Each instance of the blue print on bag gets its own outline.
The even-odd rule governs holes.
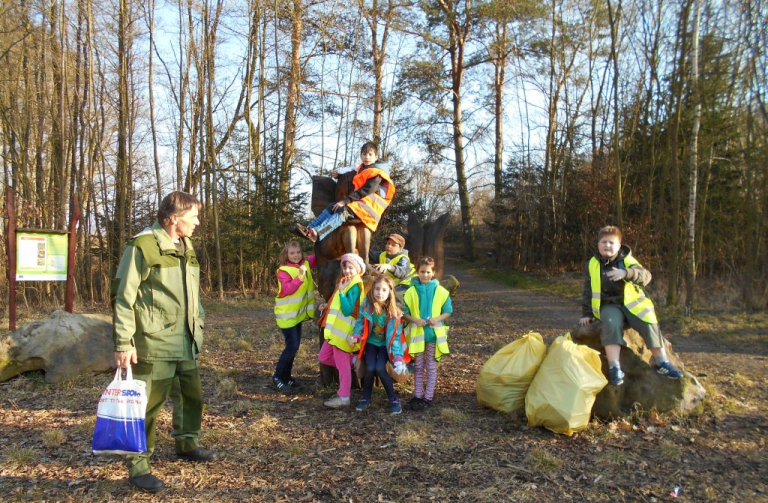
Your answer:
[[[95,452],[111,451],[117,453],[137,453],[146,451],[145,423],[145,419],[125,419],[104,417],[98,416],[96,422],[93,438],[92,449]]]

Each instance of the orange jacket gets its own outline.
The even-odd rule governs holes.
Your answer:
[[[395,186],[387,172],[373,166],[363,170],[361,164],[356,169],[357,173],[353,179],[353,184],[356,191],[363,187],[368,179],[378,176],[382,177],[382,183],[377,191],[364,197],[359,200],[350,202],[348,205],[349,209],[361,220],[363,224],[373,232],[376,231],[380,222],[384,212],[391,202],[395,194]]]

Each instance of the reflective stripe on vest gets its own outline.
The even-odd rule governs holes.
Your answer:
[[[368,195],[357,201],[353,201],[346,206],[360,219],[362,223],[372,231],[376,231],[382,216],[395,194],[395,188],[394,184],[386,171],[373,167],[362,170],[362,164],[357,167],[358,172],[353,179],[353,185],[355,190],[362,188],[369,179],[378,176],[382,177],[382,184],[377,192]],[[384,194],[378,193],[385,189],[386,190]]]
[[[357,352],[360,348],[360,342],[353,343],[352,335],[356,321],[356,316],[345,316],[341,310],[340,293],[337,289],[334,293],[330,302],[324,333],[324,338],[331,345],[343,351],[350,353]],[[356,303],[358,308],[364,297],[364,288],[361,277],[357,276],[355,281],[345,286],[342,291],[345,295],[353,286],[358,285],[360,293]]]
[[[406,338],[410,355],[415,355],[419,353],[423,353],[425,349],[425,337],[424,328],[417,326],[413,323],[409,323],[405,330]],[[435,360],[439,361],[444,354],[449,354],[449,349],[447,339],[449,327],[443,322],[439,322],[436,326],[432,327],[435,333],[436,339]],[[432,310],[431,317],[436,318],[442,314],[442,308],[449,296],[448,290],[439,285],[436,289],[432,303]],[[409,288],[404,297],[404,302],[408,307],[412,317],[420,318],[420,310],[418,294],[415,287]]]
[[[392,279],[396,287],[402,285],[410,284],[411,280],[417,275],[416,271],[408,256],[403,253],[398,254],[393,258],[388,260],[386,250],[379,255],[379,264],[387,263],[392,266],[395,267],[402,257],[408,259],[410,268],[408,273],[405,278],[401,279],[397,277],[389,271],[384,274]]]
[[[624,280],[623,304],[634,315],[645,322],[653,324],[658,323],[653,304],[650,298],[646,297],[641,288],[628,281]],[[591,298],[591,306],[593,317],[599,320],[600,316],[601,294],[601,269],[600,262],[593,256],[589,263],[590,284],[592,293]],[[640,266],[639,262],[630,254],[623,259],[624,263],[627,268],[634,266]]]
[[[314,284],[312,275],[308,261],[304,260],[304,264],[307,269],[306,275],[302,283],[294,293],[285,297],[279,297],[283,285],[279,281],[278,290],[278,297],[275,298],[275,303],[274,312],[277,324],[279,328],[291,328],[306,320],[314,318]],[[294,280],[298,275],[300,270],[296,267],[282,266],[277,270],[287,272]]]

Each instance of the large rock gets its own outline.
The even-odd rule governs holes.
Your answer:
[[[677,380],[667,378],[656,373],[652,366],[652,357],[641,336],[634,330],[628,329],[623,333],[626,346],[622,348],[620,360],[621,366],[626,375],[624,382],[621,386],[607,386],[598,394],[592,412],[597,416],[602,418],[621,417],[632,411],[636,404],[643,410],[654,409],[659,412],[673,412],[688,414],[698,407],[705,395],[705,390],[694,376],[688,372],[684,372],[684,378]],[[600,340],[601,323],[597,321],[587,326],[574,328],[571,332],[573,341],[585,345],[600,352],[603,374],[608,375],[607,361]],[[670,361],[683,372],[685,367],[673,351],[670,343],[665,339],[666,352]]]
[[[35,370],[44,370],[46,382],[56,383],[87,372],[103,372],[115,368],[113,356],[114,348],[112,340],[112,324],[109,316],[92,314],[72,314],[62,310],[56,310],[49,318],[32,322],[0,338],[0,383],[24,372]]]

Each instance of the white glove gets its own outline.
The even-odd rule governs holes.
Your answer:
[[[396,361],[393,367],[396,374],[401,375],[406,374],[407,370],[405,363],[402,361]]]

